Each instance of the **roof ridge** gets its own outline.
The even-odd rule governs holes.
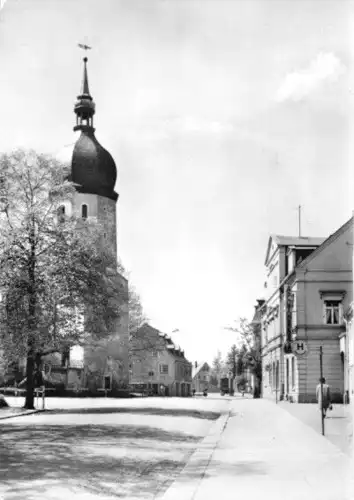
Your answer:
[[[318,247],[296,267],[299,268],[303,268],[320,253],[326,248],[342,234],[350,225],[353,221],[353,215],[348,221],[341,226],[333,233],[328,236],[322,244]]]

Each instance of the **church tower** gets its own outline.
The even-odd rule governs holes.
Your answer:
[[[74,183],[76,190],[73,199],[73,207],[65,206],[65,210],[72,211],[83,218],[90,218],[98,220],[103,228],[103,245],[112,247],[117,261],[117,252],[116,207],[118,195],[115,191],[117,172],[116,164],[110,153],[102,147],[95,137],[94,119],[95,111],[95,104],[89,90],[87,66],[86,56],[84,60],[82,87],[74,108],[76,116],[76,124],[73,129],[81,134],[75,144],[72,156],[69,180]],[[80,377],[80,385],[94,392],[105,390],[114,392],[125,388],[129,380],[129,363],[128,359],[129,339],[128,282],[124,277],[117,273],[115,278],[122,291],[121,297],[117,297],[120,307],[121,315],[109,337],[101,341],[98,345],[85,347],[82,353],[83,372]]]
[[[103,226],[104,238],[114,251],[117,259],[116,204],[119,196],[115,191],[115,185],[117,177],[117,170],[116,165],[110,153],[102,147],[95,137],[94,119],[95,109],[95,104],[89,90],[87,66],[87,57],[83,59],[84,64],[82,86],[81,91],[74,108],[76,116],[76,124],[73,130],[81,133],[75,145],[72,156],[70,180],[76,185],[76,192],[73,209],[84,218],[96,218]]]

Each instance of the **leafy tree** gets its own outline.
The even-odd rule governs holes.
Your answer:
[[[260,398],[260,391],[262,376],[262,364],[260,346],[260,330],[255,325],[251,323],[245,318],[240,318],[238,321],[236,326],[228,327],[226,328],[238,335],[241,343],[238,354],[237,361],[237,374],[241,376],[245,368],[250,368],[255,377],[254,398]]]
[[[141,300],[141,298],[134,287],[131,284],[129,287],[129,297],[128,301],[129,313],[129,331],[130,335],[134,335],[143,323],[147,321],[147,318],[144,312]]]
[[[239,376],[243,374],[245,369],[248,367],[247,362],[245,358],[245,356],[247,352],[247,347],[243,342],[238,350],[236,360],[236,374]]]
[[[0,344],[5,358],[10,361],[26,358],[26,408],[34,408],[34,373],[40,364],[42,356],[67,349],[73,345],[98,342],[109,335],[120,316],[121,306],[125,299],[117,277],[117,266],[113,250],[103,244],[103,232],[99,221],[83,220],[75,214],[64,214],[62,207],[65,202],[72,202],[75,191],[73,184],[65,180],[68,172],[64,166],[51,157],[30,151],[18,150],[9,155],[5,154],[0,155],[0,290],[1,294],[0,309]]]
[[[238,359],[239,351],[236,345],[232,345],[226,356],[226,361],[225,363],[228,369],[232,374],[233,378],[234,378],[239,374],[238,371]]]
[[[225,367],[222,357],[221,351],[219,350],[218,349],[217,353],[212,362],[211,376],[211,378],[212,376],[214,383],[216,379],[216,384],[212,384],[214,385],[218,385],[220,378]]]
[[[133,285],[129,285],[129,290],[129,351],[130,363],[131,365],[136,362],[140,362],[148,356],[154,351],[160,351],[164,348],[162,342],[157,341],[157,336],[144,335],[144,331],[140,329],[148,320],[144,312],[140,295],[138,293]]]
[[[219,383],[219,380],[215,373],[214,374],[211,370],[210,379],[210,384],[211,386],[215,386],[217,387]]]

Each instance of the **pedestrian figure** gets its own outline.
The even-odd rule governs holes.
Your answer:
[[[321,412],[323,408],[323,412],[325,418],[326,417],[326,413],[329,408],[331,408],[331,397],[329,385],[326,382],[325,378],[319,378],[319,383],[316,388],[316,398],[318,403],[318,407]],[[323,402],[322,403],[321,384],[322,383]]]
[[[194,388],[192,392],[193,398],[195,395],[196,391]]]
[[[161,395],[164,396],[165,396],[165,389],[164,385],[161,385],[160,387]]]

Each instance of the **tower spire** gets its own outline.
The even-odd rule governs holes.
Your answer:
[[[81,95],[84,95],[90,97],[89,86],[88,82],[87,65],[88,58],[86,57],[83,58],[84,64],[84,70],[83,75],[82,88]]]
[[[94,132],[93,123],[93,116],[95,113],[95,104],[89,90],[88,78],[87,63],[88,59],[85,56],[83,59],[84,65],[81,92],[77,99],[74,109],[76,116],[76,124],[73,131],[80,130],[90,131]]]

